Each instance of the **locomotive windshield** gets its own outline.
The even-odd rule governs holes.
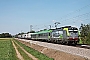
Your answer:
[[[69,30],[70,37],[71,36],[78,36],[78,30]]]
[[[59,31],[57,30],[53,32],[52,31],[53,37],[59,37],[61,33],[62,35],[63,33],[63,31]]]

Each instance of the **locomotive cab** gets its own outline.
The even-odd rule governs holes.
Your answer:
[[[78,35],[79,37],[78,30],[76,27],[66,26],[67,27],[62,27],[61,31],[64,33],[60,34],[59,35],[59,36],[62,35],[62,40],[60,36],[59,38],[60,42],[63,44],[78,44],[76,43],[80,40],[77,39],[79,38]],[[60,31],[60,30],[59,29],[59,31]]]
[[[67,39],[70,44],[77,44],[78,40],[78,35],[79,37],[78,30],[76,27],[70,27],[69,29],[68,27],[68,32]]]

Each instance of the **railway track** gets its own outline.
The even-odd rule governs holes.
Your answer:
[[[55,43],[49,42],[49,43],[62,45],[70,46],[77,47],[81,48],[90,49],[90,45],[86,44],[81,44],[73,45],[75,44],[69,45],[65,44]],[[48,42],[46,41],[39,41],[42,42]],[[30,41],[28,39],[25,40]],[[32,41],[33,41],[33,40],[32,39]],[[35,41],[35,40],[34,39],[34,41]]]
[[[86,49],[90,49],[90,45],[84,44],[77,44],[76,47],[85,48]]]

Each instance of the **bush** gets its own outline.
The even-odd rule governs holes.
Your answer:
[[[12,37],[11,34],[7,33],[2,33],[1,35],[0,33],[0,38],[11,38]]]

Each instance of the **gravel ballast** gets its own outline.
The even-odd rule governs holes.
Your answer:
[[[22,39],[18,39],[21,40],[25,41],[30,42],[30,44],[34,43],[32,44],[37,44],[37,45],[49,48],[54,49],[60,51],[61,51],[75,55],[81,56],[81,57],[85,58],[90,59],[90,49],[81,48],[77,47],[69,46],[57,44],[54,44],[45,42],[35,41]]]

